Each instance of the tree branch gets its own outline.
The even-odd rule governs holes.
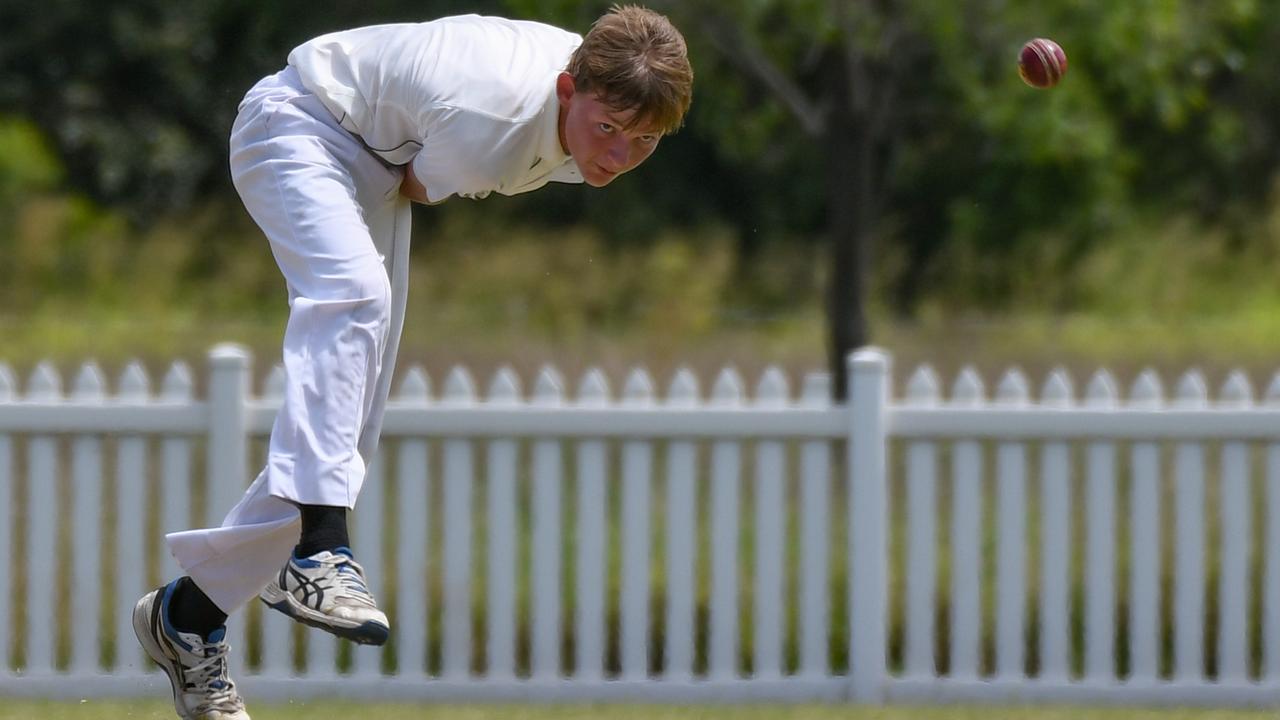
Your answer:
[[[821,135],[825,128],[825,118],[819,106],[808,97],[802,88],[783,72],[752,39],[743,29],[739,23],[724,17],[720,12],[697,12],[699,25],[713,46],[731,62],[765,86],[797,119],[807,135],[816,137]]]

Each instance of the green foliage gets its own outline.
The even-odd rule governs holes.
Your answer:
[[[34,191],[49,191],[63,180],[61,168],[44,136],[28,121],[10,117],[0,117],[0,201],[6,209],[10,209],[19,195]]]
[[[1271,284],[1274,192],[1280,149],[1274,118],[1280,114],[1280,5],[1256,0],[1010,3],[1001,0],[834,3],[821,0],[653,0],[686,34],[698,77],[688,127],[666,140],[652,161],[604,192],[557,186],[530,196],[486,200],[482,212],[454,203],[418,213],[419,247],[462,242],[467,233],[551,243],[550,254],[588,249],[592,256],[622,258],[608,271],[622,276],[555,290],[557,273],[578,274],[582,269],[529,248],[502,248],[553,274],[541,296],[535,279],[476,285],[539,297],[526,319],[537,332],[558,338],[646,326],[635,308],[661,308],[661,298],[678,298],[682,310],[652,310],[687,324],[689,338],[728,320],[816,312],[831,268],[818,251],[835,197],[827,197],[831,151],[806,123],[804,114],[740,61],[747,56],[768,64],[818,116],[830,108],[832,64],[856,61],[875,83],[899,82],[884,135],[875,144],[879,212],[870,253],[876,312],[917,320],[970,313],[1250,317],[1270,329],[1276,300]],[[507,13],[585,31],[610,0],[379,1],[317,10],[296,0],[267,4],[220,0],[196,4],[133,0],[98,6],[52,0],[38,14],[1,6],[0,65],[0,273],[0,295],[10,316],[161,313],[177,308],[280,320],[283,296],[269,258],[226,181],[226,139],[239,97],[257,78],[281,67],[290,48],[321,32],[375,22],[417,20],[462,11]],[[1051,92],[1026,89],[1015,76],[1014,55],[1022,40],[1041,35],[1058,39],[1071,59],[1066,80]],[[679,262],[712,263],[706,290],[697,282],[646,296],[626,274],[640,255],[677,274]],[[424,293],[438,302],[447,292],[477,308],[455,313],[483,327],[525,300],[503,304],[445,282]],[[475,277],[504,264],[462,259]],[[711,228],[714,261],[701,255],[702,229]],[[622,299],[601,300],[606,285]]]
[[[194,3],[136,0],[99,5],[66,0],[49,0],[35,13],[20,3],[0,4],[0,25],[7,29],[0,41],[0,65],[7,73],[0,85],[0,113],[22,113],[50,132],[74,190],[127,210],[133,220],[149,225],[159,213],[186,210],[212,193],[230,194],[225,168],[227,139],[240,97],[259,78],[282,68],[289,50],[315,35],[347,27],[393,21],[415,21],[453,12],[493,10],[494,3],[481,0],[435,0],[429,3],[390,0],[334,5],[319,13],[312,3],[290,0],[268,3],[222,0]]]

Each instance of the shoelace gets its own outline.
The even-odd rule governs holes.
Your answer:
[[[345,601],[349,604],[359,604],[376,609],[376,603],[367,589],[364,580],[363,568],[354,560],[342,555],[337,555],[334,560],[336,581],[339,591],[335,601]]]
[[[215,710],[226,712],[236,712],[244,709],[244,705],[226,671],[226,657],[230,646],[224,642],[205,645],[206,658],[187,669],[188,688],[199,693],[204,701],[193,711],[200,714]]]

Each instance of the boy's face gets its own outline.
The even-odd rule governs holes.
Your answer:
[[[628,131],[622,130],[635,111],[617,111],[601,102],[594,93],[575,91],[572,76],[562,72],[557,81],[557,96],[560,103],[559,133],[562,147],[575,161],[586,183],[594,187],[603,187],[620,175],[638,166],[656,149],[661,136],[656,130],[638,127]]]

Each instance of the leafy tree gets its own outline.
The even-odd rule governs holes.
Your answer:
[[[786,226],[816,230],[828,243],[828,347],[837,396],[845,394],[844,356],[871,338],[866,319],[870,268],[875,258],[897,257],[886,304],[908,314],[924,292],[961,282],[966,301],[995,307],[1015,297],[1021,273],[1014,263],[1046,251],[1061,273],[1140,204],[1198,199],[1205,212],[1227,205],[1221,190],[1239,186],[1241,164],[1251,164],[1251,182],[1274,171],[1274,141],[1253,128],[1271,128],[1270,116],[1242,98],[1239,71],[1249,53],[1273,55],[1249,82],[1256,90],[1277,66],[1273,51],[1277,11],[1252,0],[1211,4],[1182,0],[1013,4],[995,0],[651,0],[650,5],[672,16],[690,42],[697,74],[693,123],[741,176],[760,178],[744,212]],[[1025,88],[1017,79],[1014,60],[1020,43],[1039,34],[1055,37],[1067,48],[1073,65],[1064,85],[1049,92]],[[511,1],[520,10],[588,22],[606,3]],[[1261,140],[1272,150],[1261,158],[1246,151]],[[1053,249],[1035,246],[1052,236]]]
[[[380,22],[415,21],[455,12],[491,10],[496,3],[479,0],[377,0],[329,5],[320,13],[315,4],[296,0],[262,3],[249,0],[206,0],[198,3],[138,0],[94,4],[70,0],[46,0],[35,13],[24,2],[0,4],[0,26],[7,28],[0,40],[0,112],[26,115],[52,135],[72,186],[98,200],[128,208],[138,220],[187,209],[210,195],[229,191],[225,167],[227,139],[239,99],[256,80],[283,67],[288,52],[299,43],[324,32]]]

